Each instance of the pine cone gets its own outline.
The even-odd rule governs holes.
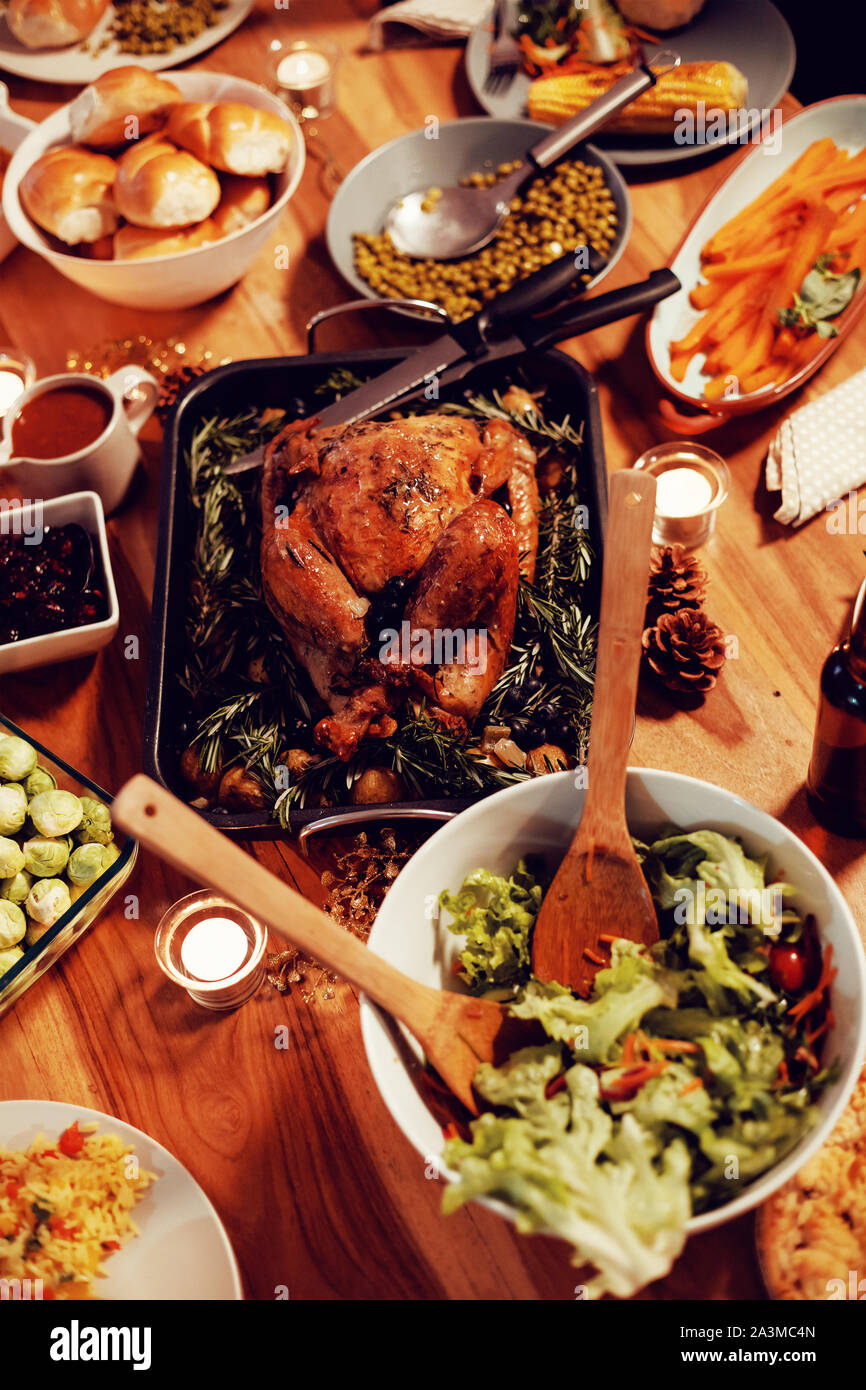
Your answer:
[[[702,693],[713,688],[726,658],[724,633],[702,610],[685,609],[676,613],[663,613],[655,625],[644,630],[642,643],[649,667],[667,688],[677,691]]]
[[[707,574],[700,566],[696,556],[686,551],[684,545],[677,545],[655,548],[652,553],[648,594],[648,621],[653,622],[660,614],[685,609],[698,609],[702,605],[706,590]]]

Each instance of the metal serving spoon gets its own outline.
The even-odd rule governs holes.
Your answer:
[[[607,123],[619,110],[656,83],[658,77],[680,65],[680,56],[672,52],[664,51],[643,62],[573,118],[532,147],[518,168],[489,188],[450,187],[440,191],[429,189],[407,193],[389,209],[383,226],[397,250],[420,259],[446,260],[470,255],[489,243],[495,236],[507,214],[513,198],[524,183],[552,165],[577,145]]]

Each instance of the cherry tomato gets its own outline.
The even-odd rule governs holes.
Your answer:
[[[68,1157],[76,1157],[84,1147],[84,1137],[79,1133],[77,1120],[60,1135],[59,1147],[62,1153]]]
[[[769,961],[770,974],[774,984],[786,992],[795,993],[800,991],[805,987],[807,972],[807,962],[805,953],[799,944],[776,943],[771,950]]]

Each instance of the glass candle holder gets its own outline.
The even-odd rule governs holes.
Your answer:
[[[24,390],[31,386],[36,380],[36,365],[30,357],[13,347],[0,347],[0,419],[7,412]]]
[[[277,39],[270,44],[275,63],[274,78],[274,89],[301,121],[321,120],[332,113],[336,105],[336,71],[340,56],[339,48],[329,40],[318,39],[308,41],[300,40],[285,45]]]
[[[697,443],[686,441],[675,441],[650,448],[638,458],[633,466],[647,470],[657,478],[657,492],[652,541],[656,544],[682,544],[691,548],[705,544],[714,531],[718,509],[727,497],[730,477],[727,465],[718,454]]]
[[[157,928],[154,946],[157,962],[168,978],[183,988],[196,1003],[211,1010],[224,1011],[238,1008],[256,993],[264,980],[267,933],[263,925],[231,901],[209,891],[200,891],[180,899],[164,914]]]

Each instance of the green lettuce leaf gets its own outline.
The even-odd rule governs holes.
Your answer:
[[[731,990],[743,1003],[753,1003],[755,998],[765,1005],[774,1003],[778,996],[771,988],[735,964],[728,952],[724,929],[713,931],[697,922],[688,926],[689,957],[700,969],[694,973],[694,982],[714,1008],[720,1013],[728,1010],[723,990]]]
[[[657,1134],[662,1127],[675,1126],[698,1134],[713,1122],[715,1108],[708,1092],[703,1086],[682,1094],[684,1087],[694,1080],[696,1073],[684,1063],[670,1062],[665,1071],[646,1082],[632,1100],[610,1103],[610,1108],[615,1115],[630,1113],[647,1129]],[[612,1071],[605,1076],[615,1077],[618,1072]]]
[[[529,982],[516,1002],[510,1005],[510,1012],[518,1018],[538,1020],[550,1038],[568,1044],[582,1061],[603,1062],[611,1060],[616,1043],[622,1036],[635,1029],[649,1010],[662,1006],[675,1007],[678,995],[676,974],[664,969],[642,951],[638,943],[618,939],[612,945],[612,966],[597,973],[591,1000],[580,999],[556,984],[546,984],[534,979]]]
[[[510,1078],[525,1114],[504,1116],[486,1113],[472,1123],[472,1143],[452,1139],[445,1147],[445,1161],[459,1176],[444,1194],[443,1209],[450,1213],[466,1201],[482,1196],[496,1197],[514,1207],[519,1231],[554,1233],[572,1244],[574,1265],[592,1264],[597,1272],[586,1288],[590,1298],[607,1293],[626,1298],[667,1272],[683,1246],[690,1209],[689,1185],[690,1159],[686,1146],[677,1139],[654,1160],[656,1145],[631,1114],[616,1122],[600,1105],[597,1078],[592,1070],[577,1064],[566,1073],[566,1088],[551,1099],[564,1101],[558,1113],[568,1112],[568,1127],[552,1134],[525,1116],[526,1104],[534,1111],[538,1092],[528,1102],[525,1091],[535,1067],[537,1084],[551,1062],[526,1055],[520,1079]],[[475,1083],[489,1100],[490,1073],[483,1068]]]
[[[439,896],[440,907],[454,918],[447,928],[454,934],[465,936],[466,944],[460,955],[463,977],[473,992],[514,986],[528,977],[530,969],[530,934],[539,910],[543,888],[521,860],[508,878],[495,875],[482,868],[468,875],[457,894],[444,891]]]

